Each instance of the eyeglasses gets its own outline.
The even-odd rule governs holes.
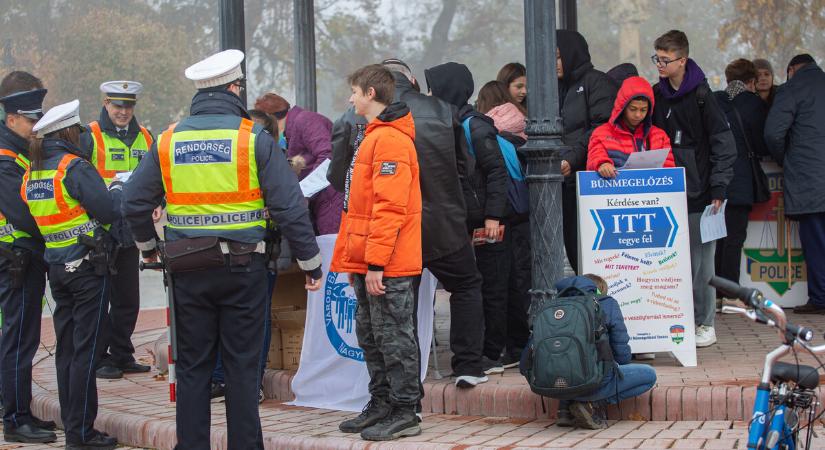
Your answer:
[[[246,88],[246,80],[245,78],[241,78],[232,83],[234,85],[240,88],[241,91],[244,91]]]
[[[661,58],[657,55],[652,55],[651,57],[651,61],[658,67],[667,67],[670,63],[681,60],[686,58],[682,57],[671,60],[667,58]]]

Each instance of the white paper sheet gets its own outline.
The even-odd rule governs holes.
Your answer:
[[[711,204],[706,207],[700,219],[700,230],[702,243],[705,243],[727,237],[727,232],[725,220],[725,210],[727,201],[726,199],[716,213],[713,212],[713,205]]]
[[[671,149],[652,149],[641,152],[632,152],[624,165],[617,170],[634,169],[647,169],[662,168],[667,157]]]
[[[133,172],[129,171],[130,172],[120,172],[116,174],[115,173],[114,181],[119,181],[125,183],[128,181],[131,176]]]
[[[330,164],[330,160],[326,159],[314,170],[302,180],[300,182],[300,187],[305,198],[310,198],[330,185],[330,184],[326,177],[327,171]]]

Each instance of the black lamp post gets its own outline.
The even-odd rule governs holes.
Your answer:
[[[526,133],[529,138],[527,144],[520,150],[527,162],[527,178],[530,194],[530,217],[532,256],[532,278],[531,301],[534,309],[555,294],[554,282],[563,277],[565,260],[562,230],[562,181],[560,158],[562,125],[558,107],[558,81],[556,75],[556,2],[543,0],[525,0],[524,7],[525,20],[526,60],[529,105]]]
[[[293,15],[294,38],[296,103],[306,110],[317,111],[316,75],[314,0],[293,0],[294,17]]]
[[[221,50],[236,49],[246,52],[245,45],[244,4],[244,0],[220,0],[220,44]],[[239,95],[245,107],[247,104],[246,89]],[[244,61],[241,68],[244,74],[246,74],[246,66]]]

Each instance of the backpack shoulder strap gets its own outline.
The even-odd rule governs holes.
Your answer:
[[[462,121],[462,126],[464,130],[465,137],[468,145],[468,150],[471,155],[475,158],[475,153],[473,144],[471,136],[470,125],[470,121],[472,117],[471,115]]]
[[[699,106],[700,112],[703,112],[707,97],[710,92],[710,89],[706,81],[698,85],[696,89],[696,97],[697,105]]]

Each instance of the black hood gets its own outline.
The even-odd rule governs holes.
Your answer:
[[[634,64],[630,63],[622,63],[610,69],[606,74],[614,80],[620,85],[628,78],[635,76],[639,76],[638,70]]]
[[[465,65],[453,62],[449,62],[425,70],[425,77],[428,87],[431,91],[432,95],[451,104],[459,108],[466,104],[472,95],[474,90],[474,83],[471,72]]]
[[[390,122],[398,119],[405,116],[411,112],[404,102],[394,102],[386,107],[379,116],[376,117],[383,122]]]
[[[578,80],[585,72],[593,67],[589,50],[588,45],[584,37],[576,31],[568,30],[557,30],[557,46],[560,52],[563,69],[563,75],[561,82],[565,84],[569,84]]]

